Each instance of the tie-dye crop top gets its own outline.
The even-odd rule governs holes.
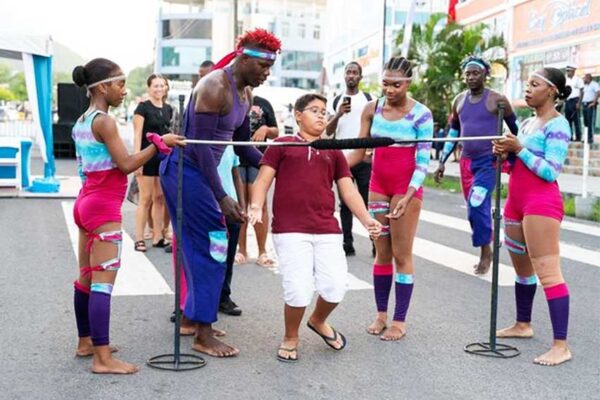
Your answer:
[[[401,119],[392,121],[388,120],[383,117],[383,107],[385,103],[385,98],[380,98],[377,102],[376,110],[374,115],[370,132],[372,137],[390,137],[396,140],[425,139],[433,137],[433,119],[431,111],[424,105],[416,101],[410,112]],[[409,186],[418,190],[421,186],[426,176],[430,160],[431,142],[422,142],[416,144],[416,167],[410,181]],[[407,146],[414,146],[414,144],[407,144]]]
[[[519,131],[518,138],[523,148],[517,155],[522,162],[534,173],[539,177],[549,182],[554,182],[560,173],[568,152],[568,148],[571,132],[567,119],[561,115],[550,120],[543,126],[531,132],[530,125],[533,121],[533,118],[525,121],[521,124]]]
[[[86,179],[86,173],[91,172],[111,170],[116,167],[106,145],[97,141],[92,132],[92,124],[95,118],[99,114],[106,114],[99,110],[95,110],[88,114],[86,113],[79,118],[73,127],[72,132],[72,137],[75,143],[78,171],[83,183]]]

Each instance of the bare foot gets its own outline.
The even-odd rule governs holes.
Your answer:
[[[216,328],[214,328],[213,326],[212,331],[213,336],[218,337],[222,337],[226,335],[226,331]]]
[[[529,323],[516,322],[515,325],[497,331],[496,334],[497,338],[532,338],[534,333],[531,324]]]
[[[385,321],[381,320],[378,316],[367,328],[367,332],[372,335],[379,335],[383,333],[387,326]]]
[[[110,359],[101,362],[94,359],[92,366],[91,371],[96,374],[133,374],[138,372],[140,368],[136,365],[119,360],[111,357]]]
[[[180,335],[183,336],[191,336],[195,335],[196,331],[196,327],[182,327],[184,326],[180,327]],[[212,328],[212,332],[213,336],[218,337],[222,337],[226,335],[226,331],[216,328]]]
[[[75,357],[88,357],[93,355],[93,350],[94,346],[93,345],[90,337],[83,338],[79,338],[79,342],[76,350]],[[113,346],[109,346],[110,353],[118,352],[118,348]]]
[[[564,346],[559,346],[553,345],[551,349],[547,352],[540,356],[534,359],[534,363],[539,365],[548,366],[555,366],[565,362],[571,360],[572,355],[568,347]]]
[[[486,274],[489,270],[492,262],[492,252],[490,246],[486,245],[487,246],[483,246],[478,264],[473,267],[475,275],[482,275]]]
[[[94,346],[94,352],[91,371],[97,374],[133,374],[139,371],[139,367],[133,364],[122,361],[112,357],[109,346]]]
[[[238,355],[240,351],[234,347],[228,345],[215,338],[212,333],[213,329],[209,327],[211,335],[206,335],[206,328],[204,331],[198,330],[196,333],[196,337],[192,346],[192,349],[201,353],[207,354],[213,357],[233,357]]]
[[[195,335],[196,331],[196,327],[194,326],[180,326],[180,335],[183,336],[191,336]]]
[[[284,362],[295,362],[299,359],[297,349],[299,341],[299,338],[289,338],[285,337],[279,348],[277,354],[277,360]]]
[[[492,260],[491,257],[489,258],[481,258],[478,264],[473,267],[474,269],[474,273],[477,275],[484,275],[489,271],[491,264]]]
[[[380,337],[381,340],[386,341],[395,341],[399,340],[406,335],[406,329],[405,322],[393,321],[391,325],[385,331]]]

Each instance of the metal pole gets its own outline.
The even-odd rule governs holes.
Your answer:
[[[416,5],[416,0],[412,0],[409,7],[406,18],[404,33],[403,41],[401,51],[401,55],[408,59],[408,56],[412,34],[412,30]]]
[[[383,15],[382,36],[382,47],[381,51],[382,61],[382,69],[385,64],[386,61],[385,56],[385,52],[386,32],[386,27],[387,7],[387,0],[384,0],[383,11]]]
[[[588,136],[584,129],[583,136],[583,159],[582,182],[582,198],[585,199],[587,198],[587,182],[589,170],[589,153]],[[591,124],[594,124],[594,119],[592,118]],[[593,130],[593,126],[592,128],[587,128]]]
[[[500,231],[501,217],[500,213],[501,201],[501,182],[502,160],[501,155],[497,155],[496,160],[495,198],[494,213],[494,232],[493,253],[492,276],[491,305],[491,316],[489,340],[491,352],[496,350],[497,307],[498,293],[499,260],[500,244]],[[501,102],[498,106],[498,119],[497,134],[501,135],[503,127],[504,110],[504,106]]]
[[[233,0],[233,44],[234,48],[235,48],[238,35],[238,0]]]
[[[181,278],[181,270],[183,262],[182,253],[182,220],[183,212],[182,208],[183,200],[183,150],[181,147],[178,151],[177,191],[176,218],[176,234],[175,238],[176,242],[175,290],[175,311],[176,315],[174,327],[174,360],[176,370],[179,366],[180,358],[180,336],[181,314],[180,304]],[[179,100],[180,126],[180,132],[183,132],[183,118],[185,95],[179,95]]]

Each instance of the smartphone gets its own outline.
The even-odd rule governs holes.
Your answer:
[[[351,97],[347,96],[344,96],[343,100],[343,104],[347,104],[350,105],[351,103]]]

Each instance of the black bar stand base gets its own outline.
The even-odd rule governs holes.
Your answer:
[[[518,356],[521,352],[515,347],[503,344],[496,343],[492,347],[489,342],[481,342],[479,343],[472,343],[464,347],[464,351],[471,354],[482,356],[498,358],[512,358]]]
[[[464,351],[471,354],[482,356],[498,358],[510,358],[518,356],[521,352],[515,347],[497,343],[496,338],[497,312],[498,290],[499,265],[500,237],[501,211],[501,174],[503,161],[499,155],[496,158],[495,195],[495,204],[493,212],[494,231],[492,273],[491,298],[491,308],[490,323],[489,342],[477,342],[469,344],[464,347]],[[497,135],[501,137],[503,127],[504,105],[498,103],[498,116]]]
[[[153,368],[157,369],[175,371],[177,372],[198,369],[204,367],[207,363],[202,357],[191,354],[179,354],[177,358],[175,354],[163,354],[151,358],[147,361],[147,365]]]
[[[145,363],[150,367],[163,370],[176,371],[176,372],[194,370],[204,367],[207,363],[202,357],[191,354],[184,354],[180,353],[180,330],[182,314],[180,308],[180,282],[183,262],[183,258],[181,242],[182,234],[183,212],[182,206],[183,202],[183,149],[174,150],[178,152],[177,190],[176,225],[176,231],[173,243],[176,253],[175,282],[175,298],[174,305],[175,313],[174,336],[174,352],[171,354],[165,354],[154,356]],[[180,94],[179,99],[180,135],[182,132],[183,111],[185,96]]]

